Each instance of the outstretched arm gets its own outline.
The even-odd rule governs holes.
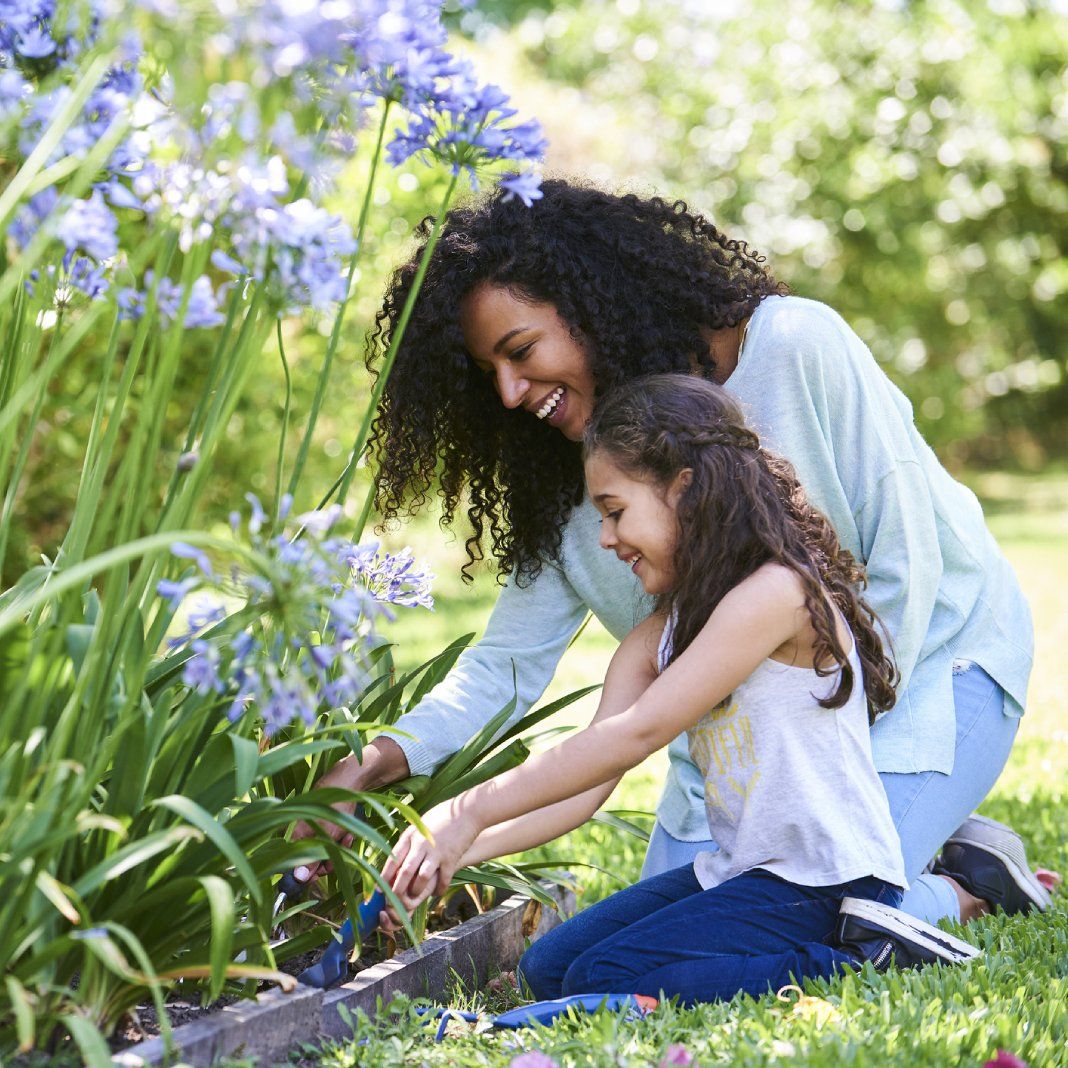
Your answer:
[[[587,821],[608,798],[619,781],[620,773],[585,791],[485,828],[462,858],[460,867],[531,848],[557,838]],[[662,617],[653,615],[637,626],[620,644],[610,663],[599,703],[592,724],[606,721],[628,709],[656,678],[656,650],[664,622]]]
[[[804,618],[804,594],[797,576],[779,565],[765,565],[724,597],[690,647],[625,710],[602,718],[560,745],[430,811],[424,818],[430,839],[409,828],[383,872],[409,909],[434,892],[443,892],[460,861],[485,829],[609,783],[698,721],[703,714],[726,698],[765,658],[798,633]]]

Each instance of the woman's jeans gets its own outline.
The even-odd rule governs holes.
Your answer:
[[[855,956],[826,944],[834,931],[842,897],[864,897],[893,906],[900,902],[900,890],[871,876],[831,887],[800,887],[759,868],[704,891],[689,864],[641,881],[582,912],[533,943],[520,961],[519,972],[539,1000],[584,993],[632,993],[679,998],[685,1004],[730,998],[739,993],[760,996],[806,978],[829,977],[859,965]]]
[[[922,873],[946,841],[988,794],[1006,764],[1020,721],[1003,713],[1004,692],[982,668],[974,664],[955,670],[953,681],[957,736],[953,771],[949,774],[930,772],[881,774],[894,822],[899,832],[910,889],[905,894],[900,907],[914,917],[933,923],[943,918],[960,920],[959,903],[952,886],[941,877]],[[685,842],[672,838],[657,821],[649,845],[641,878],[691,863],[698,852],[718,848],[710,841]]]

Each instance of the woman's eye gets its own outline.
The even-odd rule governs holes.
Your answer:
[[[513,361],[517,362],[525,358],[529,353],[533,346],[533,341],[510,352],[508,358]]]

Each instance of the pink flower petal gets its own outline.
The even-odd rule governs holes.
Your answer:
[[[999,1049],[995,1057],[985,1063],[984,1068],[1028,1068],[1027,1062],[1013,1054],[1005,1050]]]

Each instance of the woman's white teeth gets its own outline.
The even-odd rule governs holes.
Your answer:
[[[535,413],[538,419],[544,419],[554,411],[564,391],[564,387],[558,387],[547,399],[544,405]]]

